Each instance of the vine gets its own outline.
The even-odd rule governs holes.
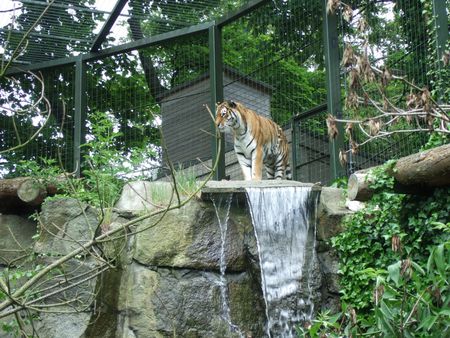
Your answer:
[[[448,330],[450,319],[450,286],[448,281],[450,274],[450,196],[448,188],[438,189],[430,196],[417,196],[394,194],[386,191],[392,191],[393,180],[385,171],[393,165],[392,161],[373,172],[375,179],[371,188],[375,189],[376,193],[363,210],[355,213],[344,222],[345,231],[333,238],[331,243],[339,255],[342,311],[336,314],[324,313],[319,315],[307,332],[299,332],[302,336],[319,337],[326,336],[333,337],[369,335],[374,336],[404,337],[413,336],[436,336]]]

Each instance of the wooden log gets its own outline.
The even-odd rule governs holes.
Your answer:
[[[0,200],[17,197],[21,201],[27,204],[32,205],[38,205],[42,203],[44,199],[47,195],[47,188],[36,180],[28,177],[17,177],[19,178],[4,179],[0,181]]]
[[[42,203],[47,195],[47,189],[39,182],[35,180],[30,178],[23,181],[19,186],[17,190],[17,195],[21,201],[34,206],[42,204]]]
[[[450,144],[441,146],[398,159],[394,167],[387,173],[394,177],[394,192],[414,194],[425,194],[430,192],[433,188],[450,186]],[[372,168],[355,172],[349,177],[348,188],[348,198],[351,200],[366,201],[370,199],[374,192],[369,186],[373,181],[373,177],[371,173]]]
[[[41,205],[46,196],[57,194],[57,185],[48,183],[44,184],[38,180],[28,177],[16,177],[18,178],[2,179],[0,181],[0,213],[5,213],[13,212],[10,210],[19,210],[22,208],[26,208],[23,210],[31,210],[35,207]],[[56,182],[61,181],[61,182],[66,180],[66,176],[60,176],[56,178]]]
[[[410,186],[417,185],[427,187],[442,187],[450,185],[450,144],[449,144],[431,149],[402,158],[398,160],[391,175],[394,177],[397,182],[405,186]]]
[[[372,182],[369,170],[363,170],[354,173],[350,175],[348,182],[348,192],[347,190],[349,200],[367,201],[373,196],[374,191],[368,187]]]

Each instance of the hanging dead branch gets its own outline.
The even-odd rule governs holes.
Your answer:
[[[27,72],[32,83],[37,85],[39,89],[38,95],[27,94],[22,92],[22,86],[16,78],[12,77],[4,77],[9,83],[13,94],[6,95],[5,101],[0,108],[0,115],[6,116],[10,119],[13,126],[14,133],[14,137],[16,144],[5,149],[0,150],[0,154],[2,154],[23,148],[38,137],[41,133],[49,120],[52,112],[51,104],[45,95],[45,84],[41,73],[37,74],[31,72]],[[30,128],[35,125],[35,130],[32,135],[22,140],[21,132],[25,123]]]
[[[396,134],[411,133],[424,133],[437,132],[446,135],[450,134],[450,102],[438,102],[432,97],[429,88],[417,86],[398,70],[391,69],[385,65],[378,66],[375,60],[371,60],[369,50],[371,50],[369,43],[369,24],[363,15],[359,15],[357,22],[353,25],[359,33],[358,38],[353,40],[353,45],[347,41],[344,49],[341,66],[345,68],[347,79],[345,106],[351,113],[347,115],[356,117],[350,119],[331,117],[326,119],[329,137],[336,138],[338,134],[337,124],[345,124],[346,135],[349,140],[350,147],[346,152],[356,153],[359,147],[378,139],[387,138]],[[332,13],[341,10],[345,20],[353,17],[351,8],[342,2],[335,0],[329,0],[327,4],[327,12]],[[404,94],[403,99],[389,97],[389,89],[395,84],[402,84],[405,88],[409,88],[409,94]],[[444,63],[448,62],[448,52],[443,55]],[[346,157],[342,153],[339,158],[345,163]],[[359,139],[355,139],[357,134]]]

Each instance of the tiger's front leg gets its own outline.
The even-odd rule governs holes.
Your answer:
[[[254,180],[258,180],[258,181],[262,179],[263,156],[263,150],[261,146],[257,146],[253,152],[252,155],[252,163],[251,167],[252,173],[251,179]]]
[[[238,161],[242,170],[243,175],[245,180],[250,180],[252,179],[251,160],[250,158],[246,158],[243,154],[237,151],[236,152]]]

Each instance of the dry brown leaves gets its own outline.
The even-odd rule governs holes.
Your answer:
[[[330,139],[334,139],[337,137],[338,133],[338,131],[335,117],[333,115],[329,114],[327,117],[326,122],[328,133]]]

